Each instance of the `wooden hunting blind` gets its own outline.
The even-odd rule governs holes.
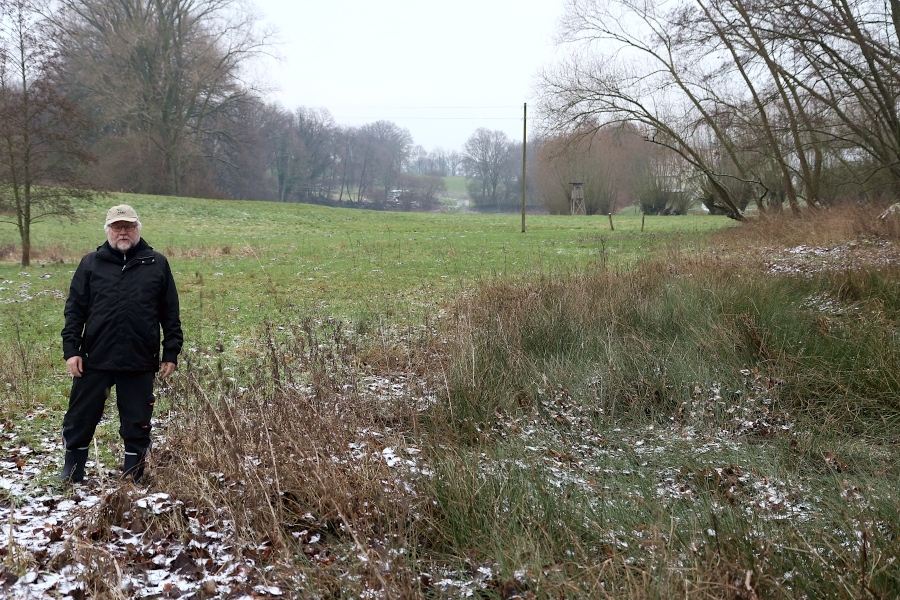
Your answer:
[[[586,210],[584,200],[583,182],[572,182],[570,183],[573,187],[571,194],[571,215],[586,215]]]

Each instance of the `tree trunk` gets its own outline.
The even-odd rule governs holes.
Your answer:
[[[21,236],[22,251],[21,266],[26,267],[30,266],[30,255],[31,251],[30,232],[30,222],[25,221],[20,232]]]

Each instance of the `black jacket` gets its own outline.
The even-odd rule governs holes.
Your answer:
[[[177,291],[167,259],[141,239],[125,256],[106,243],[82,259],[73,277],[65,307],[65,326],[62,331],[64,357],[83,356],[83,368],[108,370],[145,372],[158,370],[160,362],[176,362],[183,343]],[[162,355],[160,357],[160,327],[164,336]]]

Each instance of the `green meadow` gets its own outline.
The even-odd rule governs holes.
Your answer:
[[[94,206],[79,208],[77,222],[38,222],[33,231],[35,254],[30,268],[22,270],[9,255],[0,265],[1,300],[13,300],[21,293],[39,298],[35,308],[5,304],[4,311],[36,311],[51,329],[62,328],[61,302],[40,295],[47,292],[67,293],[68,280],[80,257],[106,240],[101,226],[107,203],[130,202],[142,216],[143,236],[152,246],[170,257],[183,304],[183,320],[193,344],[211,344],[210,331],[242,335],[285,310],[314,310],[345,319],[364,319],[374,314],[401,321],[422,319],[424,306],[431,307],[482,281],[529,274],[565,275],[604,262],[625,266],[649,254],[677,249],[688,253],[704,243],[699,235],[733,224],[724,217],[647,218],[642,233],[640,216],[616,217],[612,232],[605,217],[572,217],[526,216],[526,233],[521,232],[521,215],[457,215],[381,212],[326,208],[309,205],[118,195]],[[17,231],[9,225],[0,230],[0,248],[8,251],[18,245]],[[0,340],[9,335],[10,319],[4,319]]]
[[[453,177],[444,177],[444,181],[447,188],[447,194],[449,197],[456,198],[467,199],[468,195],[466,185],[466,177],[455,176]]]

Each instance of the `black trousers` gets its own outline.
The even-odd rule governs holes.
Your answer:
[[[155,401],[153,394],[154,372],[129,372],[94,370],[84,370],[81,377],[74,377],[67,411],[63,420],[63,439],[66,450],[87,449],[94,434],[97,426],[102,417],[106,401],[112,387],[116,387],[117,405],[120,422],[119,433],[123,440],[126,453],[143,455],[150,445],[151,418]]]

